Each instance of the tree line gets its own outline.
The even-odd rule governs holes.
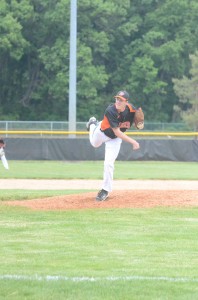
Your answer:
[[[113,97],[117,91],[125,89],[129,92],[132,104],[143,107],[147,121],[174,122],[180,121],[182,117],[181,108],[183,112],[189,108],[190,103],[181,106],[181,98],[174,86],[174,80],[191,76],[192,59],[198,48],[198,4],[197,0],[78,0],[77,6],[77,121],[87,121],[92,114],[98,118],[102,118],[104,110],[109,103],[114,101]],[[68,120],[69,90],[69,52],[70,30],[70,0],[1,0],[0,7],[0,120],[46,120],[63,121]]]

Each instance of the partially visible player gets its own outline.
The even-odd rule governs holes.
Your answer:
[[[1,137],[0,140],[0,156],[2,163],[5,168],[6,169],[8,170],[9,168],[7,160],[5,156],[5,150],[4,152],[5,144],[5,143],[3,139]]]
[[[101,146],[105,142],[105,151],[104,168],[102,188],[98,193],[96,199],[98,201],[102,201],[106,200],[109,194],[112,190],[113,177],[114,171],[114,165],[115,161],[118,156],[120,149],[122,141],[126,141],[132,145],[133,150],[138,150],[140,147],[139,143],[135,140],[123,133],[133,125],[136,108],[132,104],[128,103],[129,95],[127,91],[120,91],[114,96],[115,100],[115,103],[111,103],[105,110],[104,117],[102,121],[98,122],[95,117],[91,117],[87,123],[86,127],[89,132],[89,139],[92,146],[96,148]]]

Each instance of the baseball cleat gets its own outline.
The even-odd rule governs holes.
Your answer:
[[[96,201],[105,201],[108,197],[108,192],[105,190],[103,189],[99,191],[96,198]]]
[[[90,125],[95,124],[96,126],[98,122],[95,117],[91,117],[87,123],[86,126],[88,132],[90,129]]]

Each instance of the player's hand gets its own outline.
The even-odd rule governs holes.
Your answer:
[[[138,150],[140,147],[139,143],[136,141],[134,141],[133,144],[133,150]]]

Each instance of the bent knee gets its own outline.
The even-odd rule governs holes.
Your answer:
[[[91,142],[91,145],[95,148],[96,148],[100,147],[102,143],[100,142],[101,143],[97,142]]]

